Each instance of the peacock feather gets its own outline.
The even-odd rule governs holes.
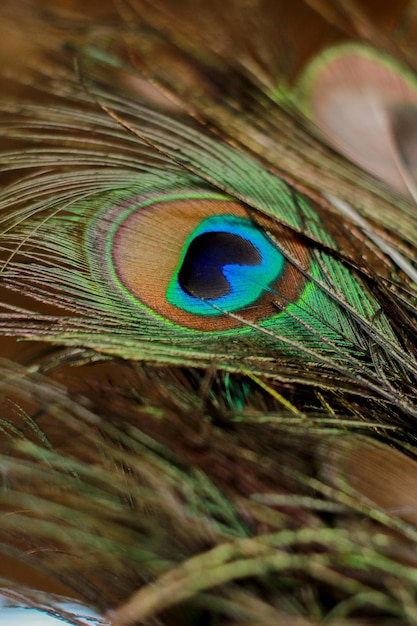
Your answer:
[[[0,14],[28,55],[3,72],[4,95],[0,101],[0,226],[1,274],[0,334],[33,347],[11,347],[2,364],[0,548],[21,574],[0,573],[12,603],[62,613],[59,600],[40,591],[65,593],[89,605],[115,626],[134,624],[416,624],[416,515],[417,246],[416,181],[417,94],[414,2],[378,5],[378,16],[371,0],[358,7],[353,0],[275,2],[134,0],[82,7],[76,0],[55,4],[24,2],[17,12],[7,1]],[[30,583],[16,601],[16,588],[29,577]],[[50,577],[36,582],[35,567]]]

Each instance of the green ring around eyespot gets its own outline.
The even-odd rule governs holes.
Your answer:
[[[383,67],[397,74],[400,74],[405,83],[413,90],[417,93],[417,82],[416,78],[409,68],[387,54],[379,52],[370,46],[358,43],[346,43],[329,47],[318,54],[307,66],[296,85],[293,89],[291,99],[295,101],[300,109],[308,118],[312,118],[311,99],[311,94],[316,81],[323,67],[328,64],[345,56],[354,54],[378,63]]]
[[[123,295],[124,299],[132,308],[132,316],[138,308],[147,312],[152,317],[165,325],[187,334],[196,334],[195,330],[181,325],[159,314],[143,303],[124,286],[118,276],[112,261],[112,248],[115,235],[120,225],[134,212],[157,203],[179,200],[197,199],[206,200],[220,200],[226,202],[236,202],[235,198],[219,194],[213,194],[190,192],[179,194],[165,194],[152,196],[138,203],[131,204],[128,199],[132,196],[126,195],[120,202],[120,195],[117,204],[129,203],[129,207],[122,211],[106,233],[106,241],[104,249],[106,261],[106,272],[111,281]],[[252,326],[243,326],[245,327],[223,330],[204,331],[204,336],[209,336],[243,334],[253,332]],[[260,328],[285,323],[288,319],[284,311],[279,311],[277,314],[268,319],[258,323]],[[303,290],[298,301],[290,304],[286,309],[290,313],[297,315],[297,303],[301,299],[307,297],[313,285],[309,282]],[[104,207],[99,212],[86,233],[87,241],[89,232],[105,213],[109,211],[109,207]],[[96,257],[96,251],[87,246],[90,265],[93,269],[98,264],[94,262]],[[319,275],[318,269],[313,262],[311,268],[312,276]],[[103,280],[103,272],[99,283],[107,285],[107,280]],[[107,288],[104,293],[108,293]]]

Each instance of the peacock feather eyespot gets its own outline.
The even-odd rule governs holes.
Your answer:
[[[364,44],[349,43],[335,46],[324,50],[309,64],[300,80],[297,90],[297,98],[307,114],[323,132],[327,140],[347,157],[400,192],[408,194],[410,182],[407,178],[417,180],[417,161],[415,148],[417,135],[417,81],[414,73],[397,60]]]
[[[304,267],[308,266],[308,255],[305,248],[288,229],[275,224],[271,219],[263,217],[260,223],[253,220],[245,206],[230,197],[212,192],[183,191],[138,198],[129,198],[100,212],[89,229],[88,244],[91,270],[102,284],[110,282],[123,299],[160,319],[183,329],[211,332],[228,331],[241,328],[246,322],[261,323],[279,315],[280,311],[299,298],[305,286],[305,276],[287,260],[276,242],[285,239],[285,246],[289,245]],[[270,239],[265,229],[274,234],[274,241]]]
[[[360,329],[372,327],[374,340],[384,346],[396,337],[378,302],[353,266],[339,253],[350,240],[330,229],[323,207],[308,199],[255,159],[176,122],[166,133],[167,117],[154,114],[159,130],[146,127],[147,109],[140,121],[141,132],[149,133],[152,142],[164,139],[163,155],[150,162],[148,153],[140,143],[134,170],[124,170],[119,180],[114,167],[76,172],[77,185],[83,183],[81,191],[73,192],[74,171],[38,174],[37,185],[48,190],[47,198],[31,208],[30,218],[22,221],[19,213],[8,238],[11,251],[27,252],[31,273],[12,256],[5,279],[15,289],[26,288],[29,281],[33,297],[75,313],[64,335],[54,317],[46,332],[50,341],[76,345],[83,341],[94,349],[136,359],[149,357],[159,362],[178,357],[179,362],[207,363],[212,358],[214,341],[225,356],[231,370],[237,371],[246,348],[235,340],[238,334],[249,346],[249,359],[275,359],[277,351],[314,360],[334,359],[369,358],[369,343]],[[194,147],[203,145],[213,157],[204,160]],[[192,159],[192,172],[176,162],[179,153],[186,164]],[[27,180],[27,194],[32,194],[33,180]],[[168,153],[171,149],[176,151],[174,160]],[[33,337],[32,328],[22,331]]]
[[[186,311],[203,315],[220,315],[224,311],[234,311],[255,303],[266,288],[283,273],[284,257],[249,219],[224,214],[206,218],[194,231],[184,247],[177,270],[168,288],[167,297],[169,302]]]

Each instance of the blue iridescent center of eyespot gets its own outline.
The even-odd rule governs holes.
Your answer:
[[[202,221],[186,241],[176,270],[167,290],[167,298],[168,302],[185,311],[200,315],[212,316],[235,311],[254,304],[283,272],[285,261],[283,256],[254,223],[247,219],[225,215],[215,215]]]

